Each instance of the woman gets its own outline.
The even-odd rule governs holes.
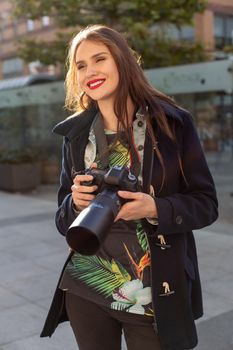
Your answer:
[[[83,181],[92,181],[93,177],[82,172],[89,168],[110,168],[115,165],[128,167],[137,178],[141,186],[140,192],[118,191],[118,196],[127,201],[122,206],[105,240],[96,255],[86,256],[72,251],[64,267],[46,323],[41,336],[51,335],[59,322],[69,319],[80,350],[99,349],[121,349],[121,333],[123,328],[128,350],[144,349],[178,350],[194,348],[198,342],[194,320],[202,316],[202,297],[193,229],[199,229],[211,224],[217,217],[217,202],[214,184],[206,163],[191,117],[188,112],[177,106],[174,101],[152,87],[145,78],[136,56],[119,33],[105,26],[91,26],[80,32],[72,41],[69,53],[69,68],[66,79],[66,106],[76,112],[73,116],[57,125],[53,131],[64,136],[63,161],[56,219],[57,227],[61,234],[66,235],[68,228],[77,216],[95,197],[97,187],[83,185]],[[97,125],[102,134],[97,135]]]

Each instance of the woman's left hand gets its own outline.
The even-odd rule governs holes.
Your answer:
[[[127,221],[131,220],[135,220],[143,218],[157,218],[157,209],[155,201],[150,195],[142,192],[134,192],[122,191],[118,191],[118,193],[119,197],[130,200],[128,201],[130,202],[125,203],[121,208],[118,214],[115,219],[115,221],[122,219]]]

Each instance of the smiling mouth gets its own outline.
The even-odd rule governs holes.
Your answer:
[[[97,88],[99,87],[104,83],[105,79],[99,79],[101,80],[97,80],[87,83],[88,87],[92,90]]]

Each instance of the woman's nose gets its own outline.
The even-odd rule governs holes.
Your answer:
[[[97,74],[97,73],[94,66],[93,65],[89,65],[88,67],[87,65],[86,73],[86,77],[90,77]]]

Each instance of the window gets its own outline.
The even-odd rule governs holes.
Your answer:
[[[30,19],[28,19],[27,22],[27,28],[28,32],[30,32],[34,30],[34,21]]]
[[[2,70],[2,74],[4,78],[8,78],[21,75],[21,74],[23,71],[23,60],[17,57],[15,58],[8,59],[4,61],[3,60]]]
[[[192,41],[194,40],[194,28],[191,26],[182,26],[181,28],[177,28],[176,26],[171,24],[166,26],[165,31],[168,36],[169,37],[175,40],[179,40]]]
[[[227,45],[233,45],[233,16],[219,15],[215,15],[214,22],[215,45],[217,49],[222,49]]]
[[[180,30],[180,39],[183,40],[194,40],[194,28],[192,26],[188,26],[188,25],[186,26],[182,26]]]
[[[48,16],[43,16],[42,19],[42,26],[45,27],[50,25],[50,17]]]
[[[233,15],[232,17],[228,17],[226,23],[226,33],[228,40],[229,38],[229,43],[233,45]]]

